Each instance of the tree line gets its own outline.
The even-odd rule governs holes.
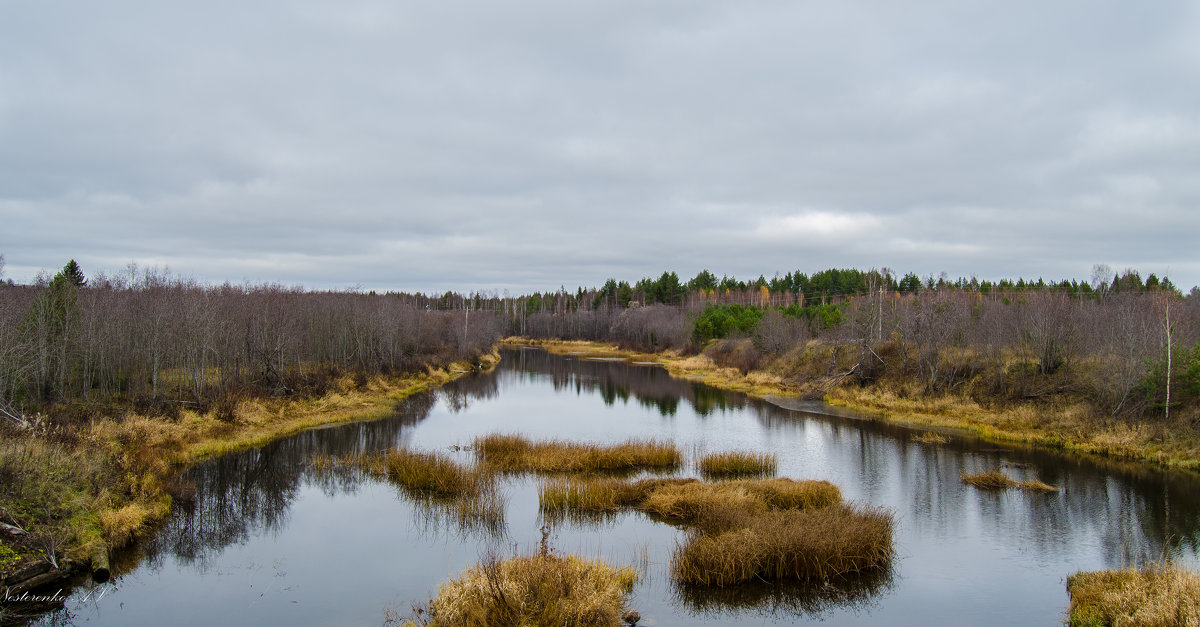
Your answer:
[[[1166,412],[1173,406],[1195,404],[1200,394],[1200,295],[1195,289],[1185,297],[1166,279],[1097,266],[1091,282],[925,278],[883,270],[832,269],[742,281],[704,271],[686,282],[670,271],[631,283],[610,278],[602,287],[504,297],[484,293],[439,295],[313,291],[274,285],[208,285],[150,268],[88,278],[72,259],[54,276],[43,276],[32,285],[0,285],[0,410],[12,415],[52,405],[116,408],[131,402],[148,411],[170,412],[181,406],[214,407],[246,394],[315,394],[337,376],[400,373],[479,356],[504,335],[608,341],[643,350],[707,351],[723,362],[747,370],[801,351],[813,340],[835,349],[860,383],[891,375],[919,381],[929,393],[970,390],[1011,398],[1031,398],[1054,393],[1080,394],[1112,413]]]
[[[476,358],[491,348],[505,330],[502,318],[487,312],[456,312],[439,308],[437,298],[407,295],[374,295],[351,292],[312,292],[276,285],[214,286],[176,277],[160,270],[130,268],[122,275],[87,278],[73,260],[51,278],[42,277],[33,285],[0,285],[0,409],[13,418],[31,409],[85,403],[87,411],[110,408],[115,411],[132,402],[147,412],[172,412],[184,405],[204,409],[227,404],[244,394],[291,395],[321,393],[333,378],[344,375],[396,374]]]

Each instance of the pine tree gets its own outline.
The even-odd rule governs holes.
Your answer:
[[[74,259],[71,259],[63,268],[59,275],[77,287],[81,287],[87,284],[87,280],[79,266]]]

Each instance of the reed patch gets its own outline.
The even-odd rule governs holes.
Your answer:
[[[682,464],[682,454],[673,444],[654,440],[628,440],[620,444],[608,445],[551,440],[537,441],[515,435],[492,434],[475,439],[471,447],[483,465],[493,471],[515,473],[526,472],[549,473],[630,473],[649,470],[662,472],[677,470]]]
[[[1011,478],[999,470],[992,470],[978,473],[964,473],[960,476],[962,481],[977,488],[987,490],[1002,490],[1013,488],[1036,492],[1048,492],[1059,491],[1058,487],[1047,484],[1039,480],[1019,481]]]
[[[1147,567],[1077,573],[1067,578],[1067,588],[1070,599],[1067,624],[1073,627],[1084,627],[1118,625],[1138,625],[1154,627],[1164,627],[1180,625],[1200,625],[1200,574],[1169,565],[1151,565]]]
[[[947,436],[934,432],[926,432],[921,434],[913,436],[911,439],[916,442],[927,444],[945,444],[950,440]]]
[[[884,569],[891,563],[893,552],[893,516],[885,509],[840,504],[817,509],[752,512],[722,512],[718,517],[705,520],[675,551],[671,564],[672,575],[678,582],[691,585],[726,587],[754,581],[827,581],[868,571]]]
[[[884,509],[843,504],[839,488],[827,481],[795,481],[790,479],[744,480],[707,483],[691,479],[625,481],[612,478],[561,478],[544,481],[539,488],[539,504],[546,521],[604,519],[624,509],[637,509],[656,519],[690,528],[687,540],[675,549],[671,565],[672,577],[681,585],[727,587],[753,581],[819,581],[886,569],[892,560],[892,514]]]
[[[439,587],[437,596],[424,608],[417,608],[417,617],[403,624],[436,627],[446,626],[611,627],[620,627],[629,596],[641,575],[636,569],[626,566],[614,566],[599,560],[591,560],[575,555],[563,556],[544,550],[536,555],[518,556],[503,560],[491,556]]]
[[[714,453],[701,457],[697,464],[700,474],[706,478],[713,479],[763,477],[772,475],[776,472],[777,462],[776,456],[772,454],[738,451]]]
[[[400,448],[381,453],[352,455],[340,458],[317,456],[311,460],[310,467],[319,480],[327,482],[354,480],[347,471],[357,472],[386,480],[397,486],[408,500],[418,506],[431,524],[447,518],[464,531],[480,531],[497,534],[503,530],[505,523],[505,500],[498,490],[495,477],[480,468],[461,465],[445,454]]]

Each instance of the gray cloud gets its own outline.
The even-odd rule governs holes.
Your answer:
[[[1135,6],[1120,2],[1006,3],[927,1],[918,3],[660,2],[393,3],[361,1],[342,3],[38,3],[8,9],[0,27],[0,243],[8,275],[22,281],[75,257],[88,270],[117,270],[132,260],[210,281],[275,281],[317,288],[516,291],[601,284],[607,277],[634,279],[672,269],[687,277],[705,268],[742,277],[839,266],[993,277],[1087,278],[1094,262],[1167,274],[1184,287],[1200,284],[1200,261],[1194,252],[1200,188],[1200,10],[1184,0]]]

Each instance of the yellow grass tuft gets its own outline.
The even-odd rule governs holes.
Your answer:
[[[590,560],[574,555],[561,556],[546,552],[531,556],[520,556],[501,561],[492,557],[464,572],[459,577],[439,587],[437,596],[429,604],[428,611],[417,618],[422,625],[455,627],[503,625],[538,627],[618,627],[629,596],[640,575],[634,568],[613,566],[598,560]]]
[[[676,548],[671,564],[673,575],[678,582],[691,585],[723,587],[754,581],[822,581],[888,567],[893,557],[892,515],[884,509],[838,505],[819,509],[758,512],[724,512],[722,523],[718,529],[693,531],[685,542]]]
[[[1200,574],[1167,565],[1156,565],[1137,569],[1126,569],[1077,573],[1067,578],[1067,587],[1070,598],[1068,624],[1073,627],[1132,625],[1153,627],[1188,626],[1200,625]]]
[[[1044,492],[1059,491],[1058,487],[1047,484],[1039,480],[1025,481],[1019,481],[1012,479],[999,470],[994,470],[971,474],[964,472],[961,476],[961,481],[978,488],[988,490],[1002,490],[1015,487],[1023,490]]]
[[[777,466],[777,461],[775,455],[749,452],[732,451],[721,453],[714,453],[702,457],[697,464],[700,472],[704,476],[711,479],[741,477],[761,477],[774,474]]]
[[[841,502],[840,489],[826,481],[798,481],[782,478],[766,480],[746,480],[711,483],[694,482],[660,486],[649,493],[641,506],[646,512],[668,521],[689,524],[727,512],[743,512],[752,513],[770,510],[822,508]]]
[[[948,442],[949,438],[941,434],[933,432],[926,432],[919,435],[913,436],[912,440],[916,442],[928,444],[944,444]]]
[[[494,434],[474,439],[473,446],[475,453],[488,469],[503,472],[578,473],[583,472],[623,473],[644,470],[674,470],[680,466],[683,457],[674,444],[652,440],[631,440],[615,445],[588,444],[562,441],[533,441],[521,436]]]

